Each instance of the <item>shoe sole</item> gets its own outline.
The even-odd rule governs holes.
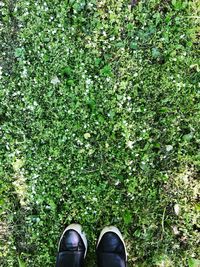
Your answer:
[[[118,238],[119,237],[123,244],[125,249],[126,260],[127,262],[127,255],[128,257],[126,246],[123,238],[121,233],[117,227],[113,226],[108,226],[104,228],[103,229],[100,234],[99,238],[97,242],[97,246],[96,246],[97,248],[104,234],[106,234],[108,232],[112,232],[116,234],[117,234]]]
[[[79,224],[70,224],[64,231],[62,234],[62,235],[59,241],[58,249],[59,251],[60,244],[63,237],[66,232],[66,231],[70,230],[74,230],[75,231],[80,235],[82,239],[86,250],[85,251],[84,258],[86,257],[88,245],[87,244],[87,239],[85,234],[82,230],[82,226]]]

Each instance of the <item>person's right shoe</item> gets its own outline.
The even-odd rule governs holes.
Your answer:
[[[127,255],[127,253],[124,241],[119,229],[113,226],[108,226],[110,227],[106,227],[101,231],[97,244],[96,252],[97,256],[97,263],[98,267],[126,267]]]

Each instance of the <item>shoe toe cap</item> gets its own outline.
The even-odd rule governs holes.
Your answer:
[[[124,254],[125,252],[125,250],[124,245],[122,241],[116,233],[110,232],[108,232],[104,234],[98,246],[98,250],[101,252],[115,253],[122,254],[120,253]]]
[[[70,230],[66,231],[61,239],[59,249],[60,253],[62,251],[84,251],[85,249],[85,247],[82,239],[78,233],[74,230]]]

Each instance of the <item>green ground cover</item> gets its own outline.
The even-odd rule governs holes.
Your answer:
[[[17,266],[39,267],[54,266],[58,239],[65,226],[72,222],[79,222],[84,226],[89,242],[87,266],[94,266],[94,252],[97,235],[104,226],[113,224],[119,227],[125,238],[129,254],[129,266],[153,266],[176,267],[183,266],[196,267],[200,266],[200,253],[198,248],[199,234],[199,188],[200,156],[199,148],[200,140],[200,95],[199,80],[200,68],[198,38],[199,16],[199,1],[164,0],[132,1],[132,7],[130,1],[96,0],[68,0],[24,1],[6,0],[0,2],[1,19],[0,94],[0,229],[0,266],[5,267]]]

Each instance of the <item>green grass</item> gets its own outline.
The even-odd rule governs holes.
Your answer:
[[[198,38],[199,16],[199,1],[163,0],[140,1],[131,9],[130,1],[92,0],[19,1],[9,0],[0,3],[2,15],[1,30],[2,53],[0,59],[0,102],[0,212],[1,216],[0,231],[0,266],[5,267],[18,266],[39,267],[54,266],[59,236],[66,225],[72,222],[77,222],[82,224],[89,240],[89,248],[87,266],[94,266],[94,254],[96,239],[102,227],[113,224],[119,227],[125,238],[129,254],[129,266],[181,266],[198,267],[200,258],[198,246],[199,234],[199,211],[200,131],[199,84],[200,68]]]

